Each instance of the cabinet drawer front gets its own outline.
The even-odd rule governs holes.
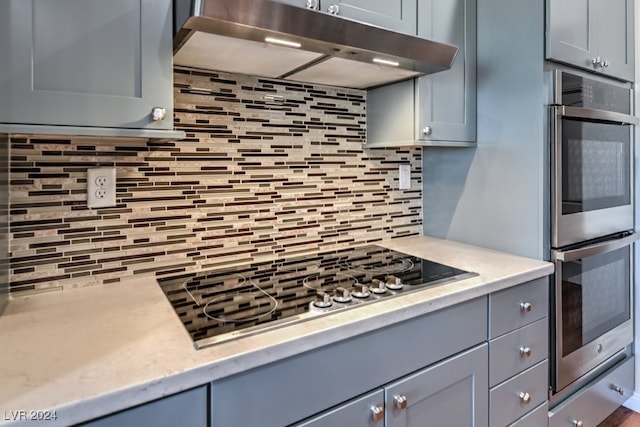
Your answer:
[[[548,312],[549,300],[548,296],[549,288],[549,279],[545,277],[495,293],[490,296],[490,338],[494,338],[533,322],[547,316]]]
[[[548,422],[548,402],[546,402],[525,416],[514,423],[509,425],[509,427],[542,427],[547,426]]]
[[[504,335],[490,342],[490,386],[492,387],[504,381],[522,371],[540,362],[548,357],[548,318],[543,319]]]
[[[574,421],[582,421],[584,426],[596,426],[630,397],[632,396],[634,388],[634,357],[631,357],[614,368],[594,383],[582,390],[574,397],[550,411],[549,427],[574,427]]]
[[[531,368],[490,391],[490,425],[495,426],[504,426],[518,419],[547,400],[548,385],[548,365],[547,360]],[[528,399],[528,403],[524,402]]]

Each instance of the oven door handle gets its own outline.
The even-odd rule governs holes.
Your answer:
[[[564,106],[556,106],[556,114],[559,116],[573,118],[578,118],[597,121],[631,125],[636,125],[640,124],[640,119],[634,116],[622,113],[578,107]]]
[[[601,242],[588,246],[576,249],[566,251],[552,250],[552,257],[553,261],[557,261],[568,262],[577,260],[586,257],[606,253],[629,245],[640,238],[639,234],[634,232],[630,235],[618,239]]]

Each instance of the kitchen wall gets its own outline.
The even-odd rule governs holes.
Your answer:
[[[262,259],[304,254],[421,233],[422,223],[421,200],[421,153],[419,149],[363,150],[366,125],[365,92],[182,69],[174,72],[176,129],[186,131],[186,139],[174,142],[50,137],[11,135],[11,292],[39,291],[118,282],[134,275],[161,276]],[[86,169],[99,166],[115,166],[117,171],[117,207],[88,210],[86,203]],[[411,189],[398,191],[398,164],[411,163]]]
[[[0,313],[1,313],[8,299],[9,284],[8,259],[8,206],[9,200],[8,181],[9,167],[8,162],[9,154],[8,135],[0,134]]]

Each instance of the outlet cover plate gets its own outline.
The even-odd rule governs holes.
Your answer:
[[[107,168],[92,168],[87,170],[87,204],[89,208],[93,208],[116,207],[116,170],[112,167]]]
[[[407,190],[411,188],[411,173],[410,164],[403,163],[399,165],[399,190]]]

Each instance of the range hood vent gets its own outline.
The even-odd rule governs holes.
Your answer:
[[[362,89],[367,89],[449,69],[457,52],[457,47],[385,29],[325,13],[268,0],[174,0],[174,16],[176,27],[174,43],[174,64],[212,70],[291,80],[308,83]]]

